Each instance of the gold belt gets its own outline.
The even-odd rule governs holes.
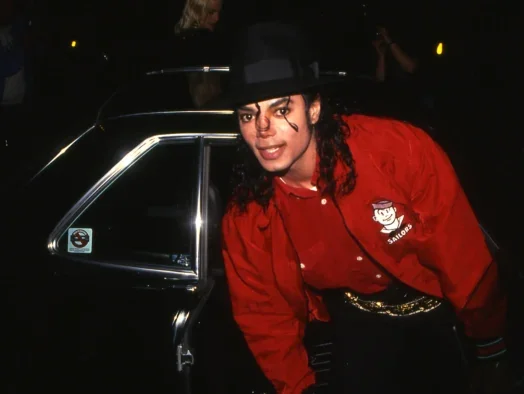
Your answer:
[[[432,311],[442,304],[441,300],[423,295],[416,298],[405,303],[399,304],[390,304],[380,301],[365,300],[358,296],[349,292],[345,292],[345,296],[350,303],[356,307],[364,311],[393,316],[407,316]]]

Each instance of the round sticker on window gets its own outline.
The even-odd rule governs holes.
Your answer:
[[[92,253],[92,244],[93,240],[92,233],[92,229],[88,228],[70,228],[68,231],[68,253]]]

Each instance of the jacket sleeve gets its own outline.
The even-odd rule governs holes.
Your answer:
[[[296,317],[288,302],[284,299],[275,284],[271,266],[271,254],[247,235],[253,232],[253,228],[246,228],[241,232],[233,217],[226,215],[223,221],[223,254],[234,318],[242,331],[249,347],[265,375],[272,382],[278,393],[285,394],[299,394],[307,387],[315,382],[314,373],[308,366],[308,358],[303,342],[305,324]]]
[[[422,226],[422,233],[416,250],[421,262],[437,273],[443,294],[453,305],[459,318],[463,322],[466,334],[472,339],[484,341],[502,336],[505,328],[506,300],[499,284],[497,265],[488,249],[485,239],[477,219],[460,184],[456,174],[447,156],[439,146],[424,133],[417,129],[413,129],[413,138],[408,145],[410,150],[411,194],[412,207]]]

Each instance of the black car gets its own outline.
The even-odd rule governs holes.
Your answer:
[[[17,393],[48,389],[54,392],[114,392],[247,393],[272,392],[272,387],[258,367],[232,317],[221,259],[219,226],[229,193],[229,176],[236,155],[237,127],[230,111],[196,109],[189,90],[190,76],[214,72],[225,80],[227,68],[194,68],[150,73],[146,78],[116,92],[100,110],[93,125],[78,135],[69,137],[35,174],[9,208],[10,227],[7,248],[13,263],[5,280],[9,291],[9,358],[17,364],[11,377]],[[312,344],[312,362],[320,372],[329,362],[328,340]]]
[[[237,126],[230,110],[204,110],[196,106],[190,89],[192,78],[215,73],[223,84],[227,78],[227,67],[155,71],[132,84],[117,91],[100,109],[92,125],[78,135],[69,136],[6,207],[5,250],[10,263],[5,265],[4,283],[8,291],[7,317],[9,332],[4,337],[8,351],[3,353],[13,367],[9,381],[13,393],[54,392],[199,393],[270,393],[274,390],[257,365],[232,317],[220,252],[220,222],[230,190],[230,171],[236,159]],[[319,387],[324,387],[330,360],[329,325],[320,323],[309,328],[313,334],[306,339],[311,363],[318,374]],[[345,73],[335,72],[345,83]]]

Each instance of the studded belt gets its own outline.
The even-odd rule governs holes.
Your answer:
[[[403,302],[399,303],[389,303],[384,301],[374,300],[368,300],[363,297],[347,291],[345,291],[344,295],[347,302],[361,310],[374,313],[383,314],[391,316],[408,316],[421,313],[425,313],[434,310],[442,304],[442,300],[425,295],[418,295]]]

